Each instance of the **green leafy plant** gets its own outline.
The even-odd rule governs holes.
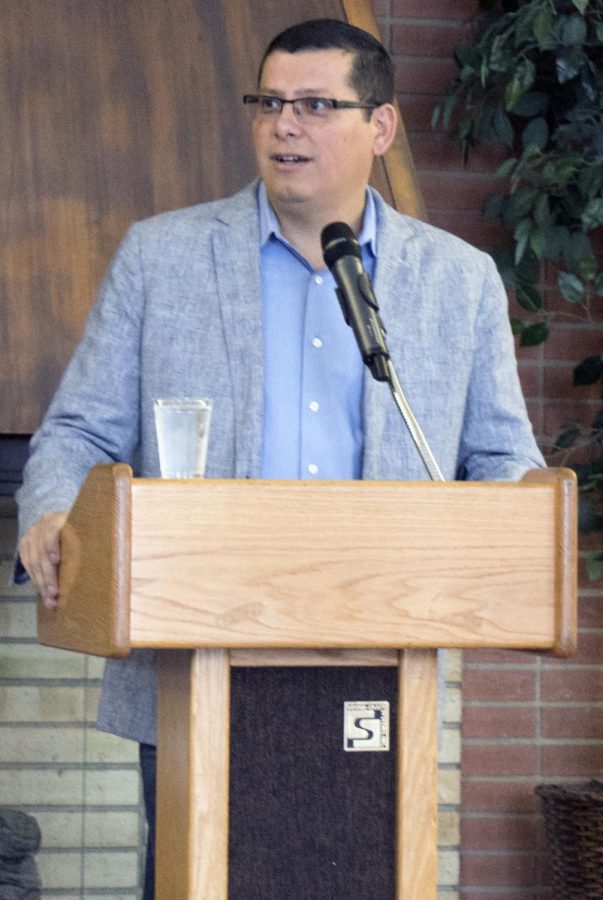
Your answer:
[[[433,126],[438,123],[459,140],[465,162],[473,148],[494,142],[506,147],[508,155],[496,172],[502,189],[487,201],[483,216],[500,219],[512,236],[512,248],[494,254],[506,287],[514,292],[524,315],[512,319],[512,327],[522,346],[535,346],[547,339],[552,318],[592,322],[603,291],[601,256],[603,225],[603,0],[481,0],[472,40],[454,49],[459,73],[442,104],[434,109]],[[590,452],[590,461],[574,463],[585,497],[580,509],[583,529],[603,532],[603,409],[588,429],[574,425],[559,435],[551,452],[556,464],[568,464]],[[574,385],[603,383],[603,354],[584,359],[574,371]],[[547,311],[541,286],[545,267],[556,273],[558,291],[567,303],[566,310]],[[591,555],[591,574],[601,574],[603,554]]]

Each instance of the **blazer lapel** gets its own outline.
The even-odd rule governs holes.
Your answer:
[[[374,286],[382,318],[387,331],[386,337],[393,363],[405,393],[419,375],[408,370],[398,348],[403,348],[412,339],[412,309],[409,298],[412,294],[412,284],[416,275],[407,250],[407,244],[412,238],[413,232],[407,221],[385,205],[377,195],[378,236],[377,257]],[[364,450],[362,478],[367,479],[399,480],[422,476],[421,468],[417,466],[416,451],[387,384],[375,381],[365,368],[363,399]]]
[[[263,338],[260,285],[259,234],[255,188],[239,194],[240,201],[218,217],[218,226],[213,237],[213,252],[229,367],[232,383],[235,418],[235,478],[259,477],[261,470],[263,409]]]

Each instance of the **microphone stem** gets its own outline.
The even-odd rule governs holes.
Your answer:
[[[431,479],[435,481],[446,481],[435,459],[424,435],[408,403],[390,358],[387,363],[389,374],[388,382],[396,404],[409,431],[419,454]]]

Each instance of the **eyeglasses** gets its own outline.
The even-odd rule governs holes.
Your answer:
[[[311,96],[292,99],[285,99],[278,96],[257,94],[248,94],[243,96],[243,103],[252,107],[254,116],[260,118],[280,115],[285,104],[291,104],[295,114],[300,120],[307,119],[323,119],[329,117],[334,110],[343,109],[367,109],[372,110],[377,108],[378,104],[366,104],[358,102]]]

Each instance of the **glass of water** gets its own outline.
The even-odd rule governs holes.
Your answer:
[[[173,397],[155,399],[154,408],[161,474],[162,478],[204,478],[209,431],[212,411],[212,400],[208,398]]]

